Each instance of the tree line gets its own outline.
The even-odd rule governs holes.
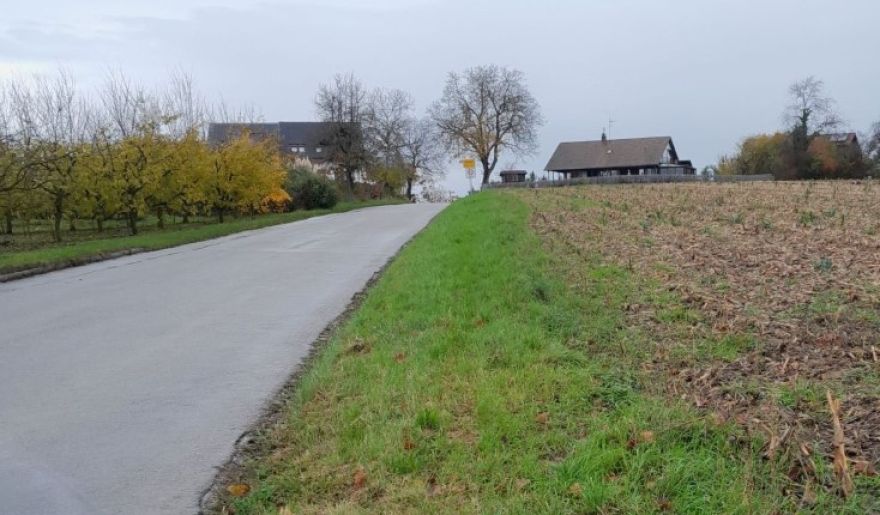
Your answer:
[[[375,181],[404,189],[404,194],[411,197],[413,182],[420,180],[430,180],[447,160],[444,156],[455,157],[474,156],[481,166],[482,183],[487,184],[504,151],[516,155],[530,155],[537,149],[537,130],[543,122],[538,103],[528,90],[524,75],[519,71],[493,65],[472,67],[461,73],[449,73],[441,98],[431,104],[425,116],[415,116],[413,96],[399,89],[382,89],[368,90],[354,75],[338,75],[331,83],[320,86],[316,99],[317,116],[323,121],[331,122],[336,131],[328,137],[331,160],[344,179],[349,192],[353,191],[356,180],[365,172]]]
[[[311,176],[322,170],[281,156],[277,142],[250,137],[245,129],[234,140],[209,145],[206,137],[209,121],[248,124],[259,120],[252,109],[231,110],[226,104],[210,104],[196,89],[190,76],[174,74],[161,88],[149,89],[120,73],[112,73],[95,91],[83,92],[68,73],[60,71],[53,76],[15,77],[0,83],[0,214],[5,232],[13,232],[13,221],[50,220],[54,240],[62,240],[64,222],[74,231],[78,221],[91,220],[100,233],[108,220],[123,220],[131,234],[137,234],[144,216],[153,215],[161,229],[170,215],[185,222],[196,216],[216,216],[221,223],[228,216],[290,207],[293,187],[307,188],[310,198],[333,199],[336,195]],[[483,183],[487,183],[503,152],[530,154],[536,149],[536,131],[542,122],[538,105],[527,89],[522,72],[492,65],[471,68],[461,73],[450,73],[441,98],[432,104],[424,115],[417,115],[413,97],[402,89],[368,88],[353,75],[339,75],[319,87],[315,99],[317,117],[332,129],[324,136],[329,166],[322,171],[352,198],[358,187],[381,187],[384,192],[412,197],[415,183],[429,183],[441,175],[448,157],[474,156],[481,165]]]
[[[211,106],[199,95],[188,75],[175,75],[159,90],[149,90],[119,73],[113,73],[93,95],[83,93],[70,75],[62,71],[51,77],[14,78],[0,85],[0,209],[6,233],[12,233],[14,220],[50,219],[54,241],[62,239],[62,223],[67,220],[72,231],[79,220],[92,220],[101,232],[107,220],[124,220],[131,234],[138,234],[139,222],[146,213],[154,214],[161,229],[169,215],[179,216],[185,221],[196,215],[213,215],[223,222],[225,215],[266,211],[268,201],[286,196],[282,188],[286,174],[277,149],[268,142],[252,141],[246,134],[219,147],[210,147],[205,140],[206,121],[213,118],[242,121],[252,118],[251,110],[232,111],[223,104]]]
[[[725,175],[746,175],[769,174],[780,180],[861,178],[872,175],[880,174],[880,122],[875,123],[868,134],[862,134],[858,141],[851,138],[848,132],[840,133],[844,123],[835,108],[835,101],[825,93],[823,81],[809,77],[791,85],[789,89],[790,103],[784,113],[785,129],[772,134],[760,134],[746,138],[739,145],[735,155],[721,157],[717,166],[707,167],[707,172]]]

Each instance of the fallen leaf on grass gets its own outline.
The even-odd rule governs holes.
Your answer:
[[[402,352],[400,352],[396,354],[394,358],[397,363],[403,363],[406,359],[406,354]]]
[[[581,497],[583,493],[583,490],[580,484],[576,482],[571,485],[568,490],[569,494],[570,494],[576,497]]]
[[[517,490],[520,491],[527,487],[530,483],[530,480],[521,478],[516,480],[515,485]]]
[[[673,508],[672,503],[669,499],[663,498],[659,498],[657,502],[658,508],[661,511],[672,511]]]
[[[547,412],[540,412],[535,418],[535,420],[538,424],[545,425],[549,422],[549,413]]]
[[[242,483],[232,484],[227,486],[226,490],[231,496],[236,497],[243,497],[247,495],[250,491],[250,485]]]
[[[440,492],[440,487],[437,483],[436,477],[432,475],[428,478],[426,486],[426,496],[431,497],[438,495]]]
[[[408,437],[407,436],[404,440],[403,447],[406,451],[412,450],[416,447],[415,443]]]
[[[360,489],[364,487],[366,483],[367,479],[367,475],[363,468],[358,468],[355,472],[353,478],[353,487],[356,489]]]
[[[641,431],[638,436],[631,437],[627,442],[627,448],[631,450],[635,448],[640,445],[646,444],[650,444],[655,442],[655,435],[653,431]]]

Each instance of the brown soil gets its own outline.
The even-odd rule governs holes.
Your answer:
[[[517,193],[537,208],[533,224],[538,233],[564,241],[573,252],[586,258],[596,256],[632,271],[642,285],[670,292],[688,314],[673,322],[656,314],[667,306],[657,305],[653,294],[622,307],[631,323],[643,328],[654,344],[642,367],[661,378],[666,390],[721,420],[731,420],[765,436],[767,458],[786,452],[793,463],[792,478],[811,471],[803,463],[812,454],[832,456],[834,430],[825,392],[840,399],[846,451],[857,472],[871,473],[880,459],[880,183],[868,182],[705,184],[676,184],[564,188]],[[719,342],[743,334],[752,342],[727,359],[677,352],[699,341]]]

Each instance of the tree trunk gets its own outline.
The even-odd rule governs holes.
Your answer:
[[[69,232],[74,232],[77,230],[76,227],[76,221],[75,216],[70,216],[68,219],[69,224],[68,228]]]
[[[128,214],[128,224],[130,235],[137,235],[138,233],[137,220],[138,214],[136,209],[129,209]]]
[[[349,195],[349,201],[354,200],[354,189],[355,185],[354,176],[354,171],[350,170],[346,170],[346,177],[348,185]]]
[[[61,226],[63,218],[63,197],[60,195],[56,195],[54,199],[53,220],[53,238],[55,242],[61,242]]]
[[[165,222],[164,218],[165,216],[165,212],[164,207],[161,206],[157,208],[157,221],[158,219],[157,225],[159,229],[164,229],[165,227]]]
[[[13,217],[11,211],[7,210],[4,215],[5,221],[5,233],[9,235],[13,235]]]
[[[412,200],[412,192],[413,180],[411,179],[407,179],[406,184],[406,196],[408,200]]]
[[[190,220],[189,217],[190,216],[188,212],[184,212],[183,216],[182,217],[182,224],[188,224]]]
[[[103,217],[99,215],[95,219],[97,227],[97,231],[100,233],[104,232],[103,231]]]
[[[224,223],[224,209],[222,208],[218,208],[218,222],[220,223]]]

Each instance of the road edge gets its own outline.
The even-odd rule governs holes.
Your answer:
[[[298,389],[303,378],[311,370],[338,332],[361,306],[373,288],[382,278],[387,270],[407,247],[426,230],[430,227],[434,220],[450,206],[447,205],[428,220],[426,224],[410,238],[376,271],[359,291],[355,293],[342,312],[325,326],[317,338],[310,343],[308,354],[295,366],[293,371],[283,385],[266,400],[259,416],[235,441],[232,454],[222,465],[215,467],[217,471],[209,486],[201,491],[198,498],[198,515],[211,515],[223,513],[218,507],[224,496],[224,486],[242,481],[247,461],[259,455],[256,436],[279,422],[289,402]]]
[[[353,213],[365,209],[407,204],[404,202],[363,206],[358,206],[348,210],[337,212],[331,212],[315,216],[311,216],[298,220],[269,225],[262,227],[234,232],[227,234],[159,248],[132,248],[79,257],[44,265],[40,265],[8,272],[0,273],[0,284],[28,278],[66,269],[79,267],[138,254],[150,252],[158,252],[187,245],[196,244],[274,227],[307,221],[312,219],[341,214]]]

